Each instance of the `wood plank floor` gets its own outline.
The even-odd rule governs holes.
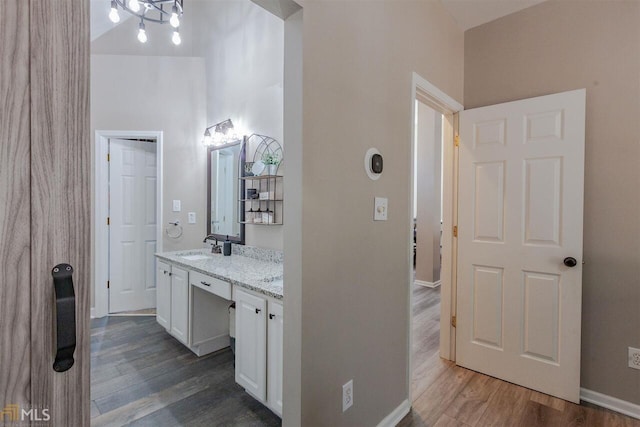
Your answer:
[[[399,427],[446,426],[517,426],[530,427],[581,426],[640,427],[640,421],[587,403],[578,405],[462,368],[440,358],[438,352],[439,338],[440,288],[432,289],[416,286],[414,290],[413,365],[413,410],[399,423]]]
[[[153,316],[118,316],[92,320],[91,339],[91,426],[104,426],[281,426],[281,420],[269,410],[247,394],[235,382],[232,350],[227,349],[199,358],[171,336],[158,324]]]

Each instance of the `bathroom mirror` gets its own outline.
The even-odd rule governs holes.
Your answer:
[[[239,180],[240,174],[239,168],[244,154],[242,140],[222,146],[208,147],[208,182],[207,197],[208,201],[207,218],[207,233],[215,236],[220,240],[224,240],[228,235],[230,241],[244,245],[244,224],[240,224],[238,196],[242,190],[243,183]]]

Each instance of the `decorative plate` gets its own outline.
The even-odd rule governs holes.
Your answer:
[[[255,176],[257,176],[261,174],[264,170],[265,168],[265,164],[261,161],[255,161],[253,165],[251,170]]]

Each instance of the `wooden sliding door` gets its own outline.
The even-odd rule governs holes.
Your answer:
[[[0,313],[0,425],[29,424],[59,426],[89,426],[89,377],[90,207],[89,64],[89,2],[81,0],[3,0],[0,12],[0,188]],[[52,268],[61,263],[73,265],[73,280],[75,292],[75,364],[66,372],[56,372],[53,368],[56,351],[56,312]]]

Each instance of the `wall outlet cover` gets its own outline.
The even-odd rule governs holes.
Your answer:
[[[386,221],[388,214],[388,199],[380,197],[375,197],[374,202],[374,221]]]
[[[628,366],[631,368],[640,370],[640,349],[635,348],[631,347],[628,347]]]
[[[189,212],[188,215],[188,223],[191,224],[195,224],[196,222],[196,213],[194,212]]]
[[[353,405],[353,380],[349,380],[348,382],[344,384],[342,388],[343,390],[343,413]]]
[[[181,210],[181,201],[179,200],[173,200],[173,212],[180,212]]]

